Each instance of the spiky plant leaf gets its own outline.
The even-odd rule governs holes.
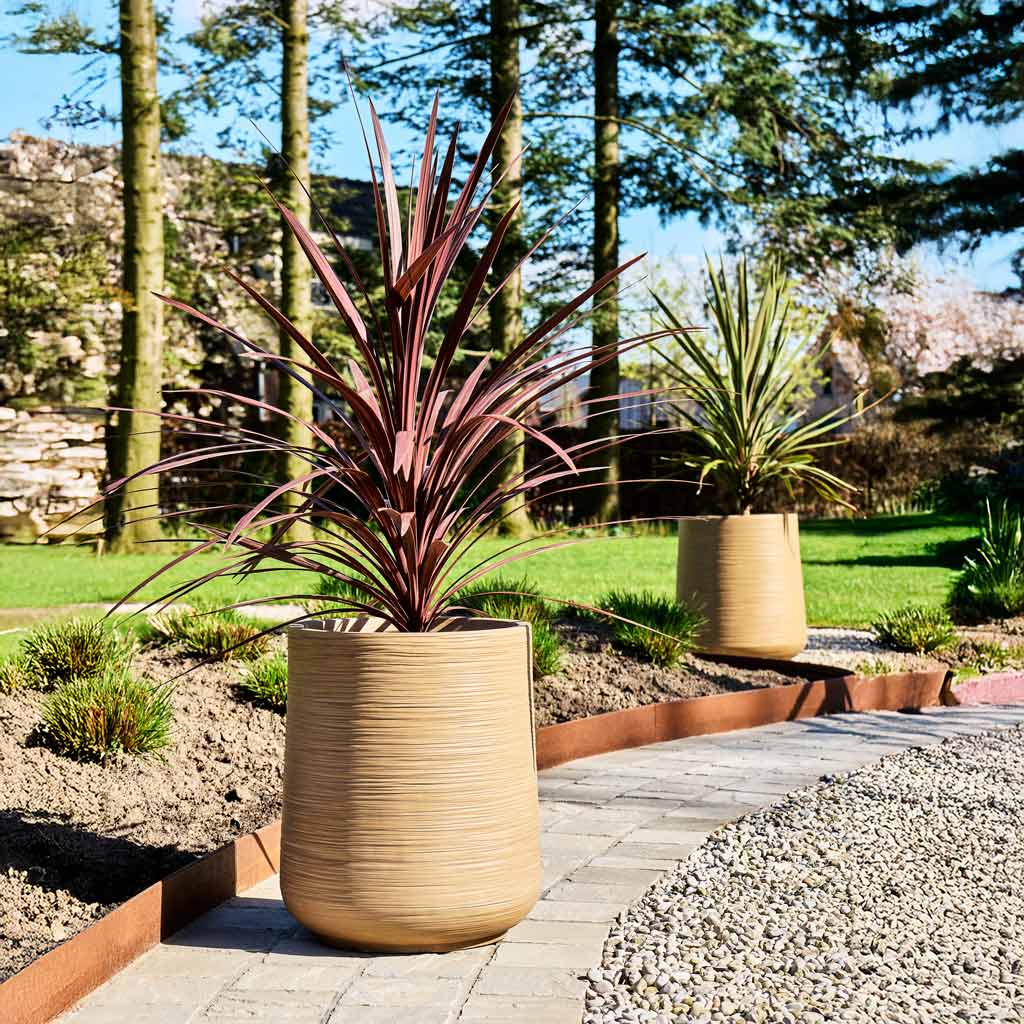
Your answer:
[[[849,484],[813,463],[818,451],[842,442],[833,433],[866,411],[859,397],[850,412],[842,407],[807,420],[798,395],[807,370],[816,368],[828,353],[827,343],[808,355],[793,346],[790,339],[790,286],[779,263],[771,262],[758,300],[752,295],[746,259],[740,261],[733,290],[724,263],[716,270],[708,258],[708,303],[721,345],[721,358],[714,357],[701,333],[686,327],[657,295],[653,295],[665,317],[677,332],[678,355],[661,352],[675,381],[694,403],[678,406],[701,450],[694,458],[702,481],[709,476],[721,480],[735,499],[737,512],[749,512],[774,478],[789,484],[801,479],[826,498],[848,506]]]
[[[442,153],[435,148],[439,110],[435,102],[428,124],[416,187],[409,195],[410,216],[403,224],[390,160],[376,112],[370,110],[376,160],[367,145],[384,289],[383,303],[375,303],[335,236],[331,240],[346,281],[314,238],[285,207],[281,212],[356,346],[357,358],[337,366],[268,299],[247,283],[238,281],[276,329],[289,334],[306,358],[288,361],[184,302],[167,296],[164,301],[222,334],[241,351],[310,389],[347,432],[346,444],[337,443],[315,421],[303,422],[304,445],[282,439],[283,431],[231,427],[207,417],[162,414],[175,429],[192,431],[196,444],[134,474],[131,479],[288,450],[308,468],[293,480],[267,481],[262,496],[245,505],[230,504],[183,512],[199,533],[199,541],[125,595],[125,601],[161,574],[221,544],[231,556],[224,565],[171,588],[161,601],[178,600],[217,577],[284,570],[329,576],[353,588],[357,596],[338,597],[338,610],[377,615],[400,631],[434,630],[448,613],[458,590],[507,564],[577,540],[556,539],[526,547],[518,543],[474,562],[473,547],[485,532],[541,485],[569,491],[589,484],[581,462],[629,436],[562,447],[533,420],[538,404],[618,355],[670,332],[661,331],[595,349],[567,344],[597,296],[641,256],[606,274],[536,326],[510,352],[482,358],[465,378],[456,366],[472,325],[493,296],[491,270],[511,221],[512,210],[500,219],[483,245],[431,358],[426,342],[442,291],[486,208],[494,186],[489,169],[507,105],[456,187],[457,136]],[[199,387],[188,394],[279,422],[291,418],[285,410],[250,396]],[[512,454],[524,433],[544,444],[549,453],[518,476],[503,480],[496,466]],[[290,525],[310,519],[317,530],[312,540],[287,541]],[[317,598],[312,585],[303,592],[277,595],[298,602]],[[217,525],[230,513],[233,526]]]

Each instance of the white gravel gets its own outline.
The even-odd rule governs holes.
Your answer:
[[[918,667],[927,660],[898,652],[876,640],[870,631],[852,628],[813,627],[808,630],[807,646],[793,659],[797,661],[831,665],[855,671],[869,671],[873,674],[881,674],[883,670],[896,671]]]
[[[601,966],[590,971],[584,1024],[741,1022],[913,1024],[1024,1022],[1024,731],[1016,728],[892,755],[874,765],[788,795],[781,803],[724,826],[613,923]]]

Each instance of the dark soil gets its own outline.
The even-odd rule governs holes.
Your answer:
[[[176,692],[172,745],[163,751],[164,757],[124,757],[100,763],[82,763],[60,756],[46,747],[38,732],[42,694],[26,690],[0,697],[0,948],[0,980],[179,866],[275,819],[279,814],[284,741],[283,717],[235,699],[236,667],[208,665],[183,677]],[[139,671],[162,681],[191,664],[180,656],[146,652],[135,660]]]
[[[173,743],[158,757],[123,757],[100,763],[77,762],[54,753],[38,732],[42,694],[26,690],[0,696],[0,961],[0,981],[174,869],[279,817],[285,727],[283,717],[237,698],[238,667],[224,664],[200,667],[180,678],[174,699]],[[688,657],[674,669],[664,669],[613,650],[603,625],[560,625],[568,648],[559,674],[536,681],[535,700],[538,726],[660,701],[791,683],[793,679],[776,672],[742,669]],[[160,682],[199,662],[174,653],[150,650],[136,657],[136,670]]]

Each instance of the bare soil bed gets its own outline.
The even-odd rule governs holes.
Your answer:
[[[609,628],[601,624],[572,622],[558,627],[566,646],[559,673],[536,681],[534,702],[537,726],[542,726],[564,722],[587,716],[665,701],[704,696],[793,683],[793,678],[772,670],[741,668],[687,655],[674,668],[663,668],[616,650],[612,645]]]
[[[100,763],[75,761],[55,754],[38,731],[43,694],[28,690],[0,696],[0,969],[0,981],[81,930],[125,900],[182,865],[274,820],[280,813],[285,726],[283,716],[240,699],[235,689],[239,667],[230,664],[201,666],[180,677],[174,696],[175,714],[171,744],[160,757],[123,757]],[[777,672],[738,668],[691,657],[669,670],[613,650],[605,627],[574,624],[559,627],[568,646],[559,674],[536,681],[535,702],[538,726],[660,701],[786,684],[794,680]],[[166,650],[146,650],[135,659],[136,670],[156,680],[165,681],[200,662]]]
[[[0,979],[7,976],[176,868],[279,816],[285,723],[280,715],[237,700],[232,688],[238,670],[229,666],[206,666],[182,677],[174,696],[173,743],[158,757],[124,757],[100,763],[79,762],[57,755],[43,744],[38,732],[43,695],[27,689],[0,697],[0,939]],[[159,681],[175,675],[191,663],[178,655],[151,651],[135,659],[138,670]]]

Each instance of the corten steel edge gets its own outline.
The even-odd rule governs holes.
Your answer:
[[[764,667],[798,679],[792,684],[660,703],[608,713],[541,728],[537,734],[537,769],[550,768],[578,758],[675,739],[732,731],[791,720],[852,711],[917,709],[956,701],[949,696],[948,672],[941,670],[900,673],[864,678],[834,667],[787,661],[714,655],[714,660],[744,667]]]
[[[674,739],[725,732],[789,720],[852,711],[915,709],[957,702],[945,671],[912,672],[862,678],[833,667],[783,661],[771,661],[715,655],[714,661],[768,668],[794,677],[794,684],[648,705],[540,728],[536,733],[537,769],[552,767],[574,759]],[[280,865],[280,822],[275,822],[255,833],[242,837],[147,888],[62,945],[45,954],[0,985],[0,1021],[4,1024],[46,1024],[104,983],[141,954],[214,907],[278,872]]]

